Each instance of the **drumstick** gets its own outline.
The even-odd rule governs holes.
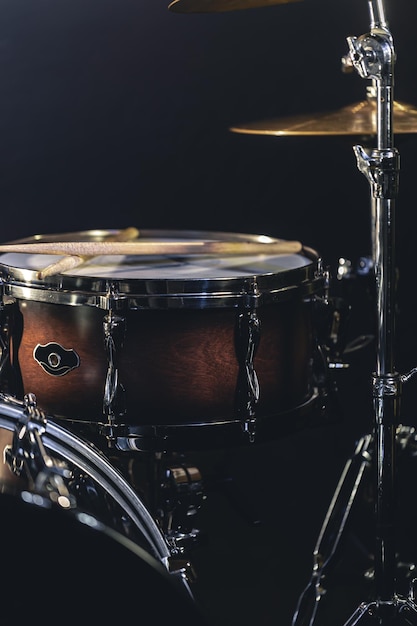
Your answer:
[[[55,275],[76,267],[92,258],[90,255],[81,254],[77,255],[70,254],[63,257],[58,261],[51,264],[37,272],[37,278],[41,280],[49,276]],[[122,230],[117,233],[106,238],[106,241],[125,241],[135,239],[139,236],[139,230],[134,227],[129,227]]]
[[[275,240],[265,243],[249,241],[129,241],[121,242],[111,241],[89,242],[49,242],[10,244],[0,244],[0,253],[18,253],[64,255],[83,257],[89,257],[105,255],[174,255],[197,254],[240,255],[255,254],[267,254],[272,255],[296,253],[302,251],[302,244],[297,241]]]

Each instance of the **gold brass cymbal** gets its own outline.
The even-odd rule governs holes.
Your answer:
[[[271,6],[279,4],[286,4],[292,2],[299,1],[301,0],[173,0],[168,6],[169,10],[176,13],[202,13],[223,12],[262,7]]]
[[[377,134],[377,109],[375,100],[368,99],[363,101],[347,106],[333,112],[327,112],[311,116],[302,115],[264,120],[230,128],[231,132],[246,134],[282,136],[304,136],[357,135],[364,136]],[[400,102],[393,102],[393,133],[417,133],[417,108]]]

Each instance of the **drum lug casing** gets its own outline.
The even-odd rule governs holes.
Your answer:
[[[256,310],[258,301],[260,297],[260,292],[256,280],[249,280],[247,284],[247,289],[244,294],[242,309],[238,312],[235,329],[235,349],[239,367],[235,398],[236,413],[242,424],[243,432],[247,434],[251,443],[255,441],[256,421],[255,407],[259,400],[260,391],[258,377],[254,365],[254,359],[260,340],[261,324]]]

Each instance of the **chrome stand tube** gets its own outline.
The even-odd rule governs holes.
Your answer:
[[[385,606],[396,598],[395,535],[396,487],[395,440],[396,426],[398,422],[401,390],[401,378],[395,371],[394,355],[395,335],[395,201],[398,194],[399,155],[393,144],[392,115],[395,55],[392,38],[384,14],[382,0],[378,2],[369,2],[371,21],[370,33],[358,38],[348,38],[351,60],[360,75],[375,82],[377,106],[377,146],[369,154],[360,146],[354,146],[358,167],[368,180],[375,209],[374,260],[377,306],[377,335],[376,368],[373,379],[374,432],[376,468],[375,512],[376,516],[375,581],[376,605],[384,607],[383,614],[388,614]]]
[[[414,591],[415,579],[412,583],[407,597],[401,597],[397,590],[396,533],[398,499],[396,457],[396,442],[402,385],[415,371],[404,377],[396,372],[394,355],[395,341],[395,290],[396,286],[395,241],[395,204],[398,194],[400,161],[398,152],[393,146],[393,97],[395,53],[392,39],[384,13],[383,0],[368,0],[370,15],[370,33],[361,36],[348,38],[349,54],[344,61],[356,69],[361,77],[372,80],[377,104],[377,146],[369,151],[358,145],[353,146],[359,171],[365,175],[370,185],[372,209],[372,247],[374,276],[376,289],[376,366],[372,378],[372,389],[374,421],[372,440],[374,465],[375,496],[374,511],[375,516],[374,599],[360,604],[343,626],[354,626],[364,618],[375,620],[379,626],[396,625],[400,623],[417,625],[417,608]],[[351,498],[355,496],[366,460],[360,455],[340,483],[317,545],[312,579],[300,599],[293,621],[293,626],[312,626],[316,615],[317,602],[323,594],[322,583],[323,575],[333,557],[351,508]],[[333,529],[328,527],[330,519],[337,519],[336,513],[341,510],[339,531],[330,550],[325,550],[328,559],[322,559],[327,536],[333,536]],[[351,474],[356,464],[358,472],[354,481]],[[352,487],[346,501],[345,486]]]
[[[392,37],[384,14],[383,0],[368,0],[370,15],[370,33],[357,38],[353,37],[348,38],[351,62],[361,77],[374,80],[377,105],[377,146],[368,153],[360,146],[354,146],[358,167],[368,180],[375,214],[373,240],[374,267],[376,288],[377,326],[376,367],[372,379],[374,419],[375,497],[375,602],[361,604],[345,625],[355,624],[364,616],[375,618],[380,625],[393,624],[401,611],[414,611],[415,605],[411,599],[399,597],[396,587],[396,523],[397,499],[395,444],[401,396],[402,378],[395,370],[394,350],[395,346],[395,204],[398,193],[400,155],[393,145],[393,98],[395,54]]]

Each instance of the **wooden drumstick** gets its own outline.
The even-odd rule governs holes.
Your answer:
[[[83,254],[75,255],[71,254],[63,257],[56,262],[51,264],[37,272],[37,278],[41,280],[49,276],[55,275],[74,268],[91,259],[93,256]],[[126,241],[136,239],[139,235],[139,230],[134,227],[128,227],[128,228],[121,230],[117,233],[106,238],[106,241]]]
[[[64,255],[68,255],[80,257],[88,257],[106,255],[176,255],[197,254],[208,255],[212,254],[225,255],[238,255],[261,254],[275,255],[296,253],[302,250],[302,244],[297,241],[275,240],[267,243],[247,241],[139,241],[120,242],[112,241],[90,242],[49,242],[10,244],[0,245],[0,253],[18,253]]]

